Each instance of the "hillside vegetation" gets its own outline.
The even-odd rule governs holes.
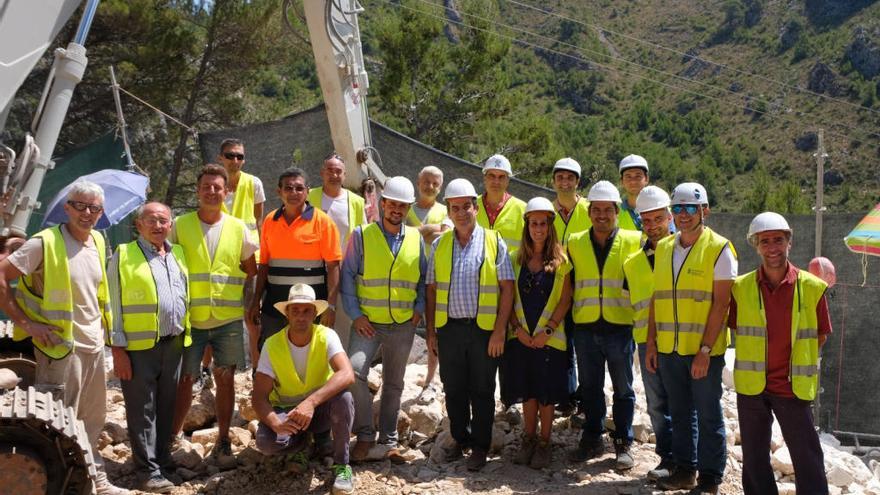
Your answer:
[[[371,118],[436,147],[477,163],[497,151],[508,155],[521,178],[548,185],[550,167],[559,157],[572,156],[582,163],[590,182],[602,178],[616,180],[616,162],[631,152],[647,157],[653,181],[668,188],[685,179],[705,183],[714,207],[727,211],[809,212],[815,197],[817,132],[824,130],[826,204],[832,212],[865,211],[880,199],[880,100],[880,4],[864,0],[544,0],[364,0],[360,25],[371,84],[369,97]],[[159,0],[103,1],[89,40],[90,69],[78,92],[59,147],[79,145],[113,125],[112,99],[107,86],[107,64],[117,65],[120,84],[200,131],[280,118],[320,103],[320,93],[303,26],[293,7],[286,12],[298,36],[283,28],[281,2],[266,0],[163,1]],[[152,188],[171,201],[191,185],[190,171],[199,160],[189,134],[132,100],[125,99],[127,119],[135,131],[134,155],[160,180]],[[24,127],[42,88],[48,61],[32,76],[13,109],[9,122]],[[70,39],[75,19],[59,38],[59,45]]]

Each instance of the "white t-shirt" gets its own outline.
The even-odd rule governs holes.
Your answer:
[[[99,253],[92,238],[83,243],[71,236],[63,224],[60,228],[68,257],[68,264],[73,302],[73,336],[76,349],[88,353],[96,353],[103,349],[104,345],[102,317],[98,300],[98,290],[102,277],[102,271]],[[42,296],[44,287],[43,245],[42,239],[33,237],[28,240],[14,253],[8,257],[9,262],[24,275],[32,275],[32,289],[35,294]]]
[[[253,182],[254,190],[254,205],[264,203],[266,199],[264,188],[261,180],[258,177],[254,176]],[[233,191],[228,191],[225,201],[226,208],[231,211],[234,202],[235,192]],[[258,223],[263,219],[257,219]]]
[[[289,339],[287,341],[296,371],[302,382],[306,382],[308,356],[312,341],[304,347],[295,346]],[[331,329],[326,329],[325,334],[327,342],[327,361],[337,354],[345,351],[337,334]],[[257,371],[275,379],[276,375],[272,367],[267,350],[264,346],[260,354]]]
[[[714,281],[734,280],[737,276],[738,272],[738,262],[727,244],[723,249],[714,267]],[[676,280],[687,255],[693,246],[683,247],[680,242],[680,233],[676,233],[675,237],[673,255],[673,265],[674,277]]]
[[[321,204],[321,208],[335,223],[339,231],[340,237],[341,248],[344,254],[346,248],[350,227],[349,222],[348,199],[348,191],[343,189],[341,194],[337,197],[329,197],[326,193],[322,193]]]

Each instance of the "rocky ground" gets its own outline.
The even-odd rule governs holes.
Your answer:
[[[512,464],[511,459],[519,447],[522,430],[521,409],[517,406],[507,411],[497,410],[490,462],[480,473],[467,473],[463,461],[447,464],[442,461],[442,448],[450,442],[441,394],[437,401],[427,405],[418,404],[416,400],[425,372],[423,343],[418,337],[407,372],[399,430],[403,443],[410,448],[410,463],[395,466],[383,458],[381,447],[376,447],[370,456],[377,460],[354,467],[357,493],[371,494],[470,493],[562,493],[627,494],[661,493],[645,483],[645,474],[659,462],[653,451],[653,436],[645,408],[640,377],[635,377],[638,400],[634,427],[637,439],[633,449],[638,467],[625,474],[615,473],[613,449],[609,446],[606,456],[578,465],[569,464],[565,459],[566,451],[576,445],[581,430],[568,418],[556,418],[553,432],[553,461],[550,467],[539,471]],[[297,473],[281,459],[266,457],[256,451],[253,438],[257,423],[249,403],[250,375],[241,372],[236,378],[237,404],[232,431],[234,456],[216,459],[209,455],[216,437],[212,395],[205,390],[197,397],[184,429],[192,433],[174,450],[179,485],[172,493],[177,495],[201,493],[222,494],[328,493],[332,482],[328,459],[313,461],[307,473]],[[830,435],[822,435],[827,470],[832,494],[849,493],[880,494],[880,463],[876,460],[864,460],[849,453]],[[108,473],[120,486],[135,487],[121,393],[116,382],[111,382],[108,398],[108,422],[101,440],[100,451],[106,460]],[[725,371],[724,405],[728,437],[728,466],[721,494],[740,494],[741,452],[730,369]],[[774,425],[772,456],[781,494],[794,494],[793,467],[778,425]],[[370,379],[371,388],[375,391],[381,386],[380,365],[376,365]],[[610,379],[606,395],[611,398]]]

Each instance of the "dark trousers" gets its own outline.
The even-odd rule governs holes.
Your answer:
[[[823,452],[814,425],[810,402],[794,398],[785,398],[764,393],[756,396],[737,395],[737,403],[743,455],[743,466],[742,481],[744,493],[748,495],[774,495],[778,493],[770,458],[771,429],[774,415],[779,423],[791,456],[795,472],[796,491],[798,495],[825,495],[829,493],[825,472]]]
[[[648,371],[645,364],[646,344],[642,343],[637,345],[641,374],[645,392],[648,413],[656,438],[655,453],[664,461],[672,461],[672,425],[667,394],[663,384],[662,374],[659,368],[654,374]]]
[[[183,335],[175,337],[160,339],[153,348],[139,351],[128,351],[132,372],[132,380],[121,380],[121,387],[124,399],[131,450],[138,475],[143,479],[161,474],[160,468],[171,466],[170,448],[177,387],[180,374],[183,350]]]
[[[459,445],[481,449],[488,453],[491,442],[495,408],[495,378],[500,359],[488,356],[488,345],[491,332],[479,328],[473,319],[462,320],[450,319],[446,325],[437,330],[439,358],[439,369],[446,399],[446,406],[452,436]]]
[[[632,426],[635,403],[635,394],[632,387],[633,379],[633,357],[635,345],[632,336],[632,331],[605,332],[586,329],[583,325],[577,325],[574,334],[575,351],[577,358],[578,374],[582,389],[581,401],[586,414],[581,440],[581,446],[597,442],[604,431],[606,412],[604,388],[606,362],[614,391],[612,411],[615,428],[612,437],[629,445],[633,439],[633,430]]]
[[[346,390],[315,408],[313,417],[306,431],[316,436],[324,436],[328,433],[332,433],[334,464],[349,465],[349,444],[354,415],[354,405],[351,393]],[[295,453],[304,449],[308,446],[308,435],[304,432],[278,440],[277,433],[260,421],[256,435],[256,446],[259,451],[267,455]],[[286,412],[292,409],[275,408],[275,413]]]
[[[675,463],[681,467],[698,470],[700,480],[717,484],[721,483],[727,459],[725,427],[721,402],[722,391],[721,378],[724,365],[724,356],[711,357],[706,377],[696,380],[691,375],[692,355],[684,356],[675,353],[665,354],[661,352],[658,356],[660,372],[662,374],[664,387],[668,395],[672,425],[672,452]]]

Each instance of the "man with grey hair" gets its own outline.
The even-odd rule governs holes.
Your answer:
[[[436,200],[442,187],[444,179],[442,170],[435,166],[430,165],[425,167],[419,172],[417,181],[418,199],[411,207],[407,216],[406,222],[408,226],[416,227],[423,238],[425,243],[425,257],[430,257],[433,243],[442,233],[452,227],[452,223],[448,217],[446,205]],[[427,363],[427,372],[424,383],[424,387],[418,398],[419,403],[427,404],[435,400],[439,388],[433,383],[438,365],[438,357],[429,351]],[[425,330],[423,326],[416,330],[420,336],[425,337]]]
[[[138,209],[135,223],[139,236],[137,240],[119,246],[110,261],[108,268],[113,319],[107,342],[112,348],[115,373],[120,380],[125,404],[129,438],[141,491],[167,493],[175,486],[165,475],[165,469],[174,469],[170,450],[173,416],[167,412],[174,410],[184,347],[191,345],[188,308],[188,285],[186,264],[182,248],[166,241],[173,224],[170,207],[158,202],[150,202]]]
[[[51,391],[83,421],[96,460],[97,474],[94,482],[96,494],[128,494],[128,490],[116,487],[109,482],[96,444],[105,422],[106,410],[106,378],[104,354],[104,337],[111,320],[108,280],[105,270],[105,241],[102,235],[93,229],[103,212],[104,193],[99,185],[80,180],[72,185],[63,208],[68,218],[67,223],[45,229],[36,234],[14,253],[0,262],[0,306],[15,324],[15,339],[31,337],[36,349],[36,383],[38,387]],[[8,283],[18,278],[17,288],[13,291]]]

